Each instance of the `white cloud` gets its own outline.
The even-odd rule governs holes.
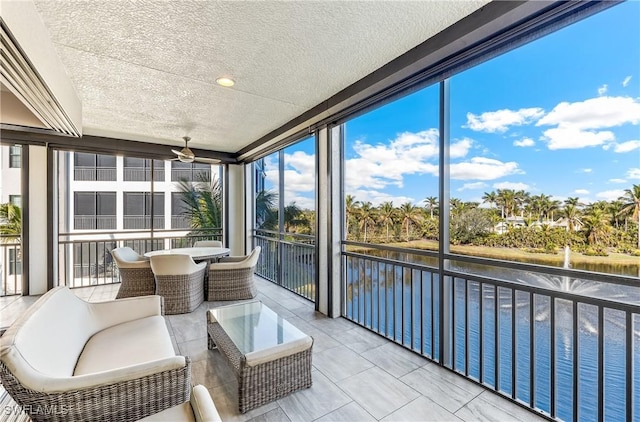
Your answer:
[[[516,174],[525,174],[518,166],[517,162],[502,162],[498,160],[482,157],[472,157],[469,161],[450,164],[450,176],[452,179],[465,180],[469,179],[484,180],[492,180],[509,175]]]
[[[530,189],[530,186],[528,184],[517,182],[498,182],[500,183],[496,183],[492,186],[496,189],[510,189],[518,191],[519,190],[525,190],[525,191]]]
[[[615,143],[613,144],[614,152],[619,153],[624,153],[632,151],[640,148],[640,140],[630,140],[632,141],[628,141],[620,143]],[[609,149],[609,145],[605,145],[605,149]]]
[[[632,78],[632,76],[630,75],[626,77],[625,78],[622,82],[622,86],[625,87],[627,87],[630,82]]]
[[[580,169],[579,172],[590,173],[593,171],[591,168],[582,168],[584,169]]]
[[[509,126],[518,126],[530,123],[544,114],[544,110],[540,108],[524,108],[516,111],[505,109],[489,112],[485,112],[479,115],[471,113],[467,113],[467,124],[464,126],[473,130],[493,133],[498,132],[502,133],[506,131]]]
[[[483,182],[475,182],[473,183],[466,183],[461,187],[457,189],[457,191],[472,190],[483,189],[489,186],[487,184]]]
[[[575,192],[573,193],[581,195],[587,195],[591,192],[585,189],[577,189],[573,191]]]
[[[640,168],[632,168],[627,171],[627,177],[633,179],[640,179]]]
[[[571,127],[561,127],[544,130],[542,139],[547,142],[547,145],[550,150],[565,149],[574,149],[602,145],[615,139],[613,132],[607,131],[600,131],[596,132],[586,131]]]
[[[535,141],[530,138],[526,137],[519,140],[514,141],[513,144],[514,146],[523,147],[530,147],[535,145]]]
[[[552,125],[580,130],[589,130],[614,127],[629,123],[634,124],[640,123],[640,100],[629,97],[616,97],[605,96],[572,103],[562,102],[555,106],[553,110],[540,119],[535,126]]]
[[[412,197],[402,196],[395,196],[387,193],[374,190],[358,189],[349,193],[355,197],[357,201],[366,202],[371,202],[374,206],[378,206],[384,202],[393,202],[394,206],[398,206],[404,203],[409,202],[415,205],[420,205],[416,199]]]
[[[609,182],[614,183],[627,183],[627,181],[626,179],[616,178],[612,178],[614,179],[609,179]]]
[[[603,95],[607,92],[608,89],[608,85],[606,84],[604,84],[600,87],[599,87],[597,91],[598,95],[602,96]]]
[[[624,195],[624,190],[610,190],[606,191],[603,191],[596,194],[596,197],[607,201],[613,201]]]

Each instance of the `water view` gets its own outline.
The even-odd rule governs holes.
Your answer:
[[[627,323],[625,311],[616,308],[615,302],[640,303],[640,288],[485,266],[465,269],[465,263],[454,263],[454,270],[479,273],[493,280],[511,280],[524,285],[523,290],[484,283],[481,292],[479,282],[456,277],[452,284],[454,299],[450,311],[453,327],[450,347],[454,369],[470,377],[547,413],[551,412],[552,381],[555,385],[557,418],[574,421],[573,401],[577,400],[579,421],[598,420],[599,310],[588,298],[608,299],[613,303],[602,309],[602,355],[604,420],[624,420],[626,416],[626,354],[628,348],[634,362],[640,362],[640,332],[632,328],[632,345],[627,345]],[[346,316],[428,357],[439,360],[439,283],[437,273],[378,262],[374,259],[347,258]],[[634,374],[632,394],[634,415],[640,414],[640,375]],[[553,317],[551,307],[553,291],[579,296],[555,298]],[[527,290],[529,285],[540,289],[532,296]],[[574,387],[574,362],[577,368],[577,391]],[[632,313],[632,326],[638,324],[638,315]],[[555,362],[554,382],[551,371],[552,355]],[[413,257],[420,263],[432,257]]]

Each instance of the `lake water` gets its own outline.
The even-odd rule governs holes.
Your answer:
[[[496,386],[496,338],[498,342],[498,389],[509,394],[513,393],[512,370],[515,365],[515,394],[518,399],[530,404],[533,392],[533,406],[550,412],[551,357],[551,299],[544,295],[534,295],[533,301],[528,293],[516,290],[515,303],[512,302],[512,289],[485,285],[481,293],[479,283],[469,282],[465,307],[465,279],[456,279],[453,283],[454,304],[450,314],[454,329],[450,347],[454,354],[453,367],[460,372],[468,371],[470,378],[479,379],[482,368],[482,381],[489,386]],[[366,263],[349,258],[347,262],[347,317],[360,323],[428,356],[439,357],[438,342],[439,315],[437,274],[425,271],[408,270],[398,266]],[[605,420],[625,420],[626,409],[625,362],[627,328],[624,312],[612,309],[604,309],[604,341],[603,372]],[[598,365],[598,312],[596,306],[580,303],[578,307],[578,404],[580,421],[597,420]],[[640,305],[640,289],[519,271],[480,266],[468,267],[462,263],[453,263],[454,268],[497,278],[592,297],[607,298]],[[572,420],[572,407],[575,393],[573,383],[573,319],[573,303],[567,300],[555,299],[555,347],[557,415],[562,420]],[[640,371],[633,371],[633,406],[636,419],[640,420]],[[634,363],[640,363],[640,333],[634,329],[631,351]],[[385,257],[425,263],[425,258],[384,252]],[[530,364],[533,348],[535,391],[530,391]],[[515,360],[512,354],[512,332],[515,328]],[[639,316],[633,313],[633,324],[637,327],[640,322]],[[468,344],[468,368],[464,367]],[[495,331],[496,317],[498,321],[498,336]],[[469,341],[465,344],[465,330]]]

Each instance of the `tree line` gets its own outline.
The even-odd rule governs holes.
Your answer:
[[[624,195],[613,201],[599,201],[587,204],[581,202],[579,197],[570,197],[563,201],[556,200],[546,194],[533,195],[523,190],[502,189],[484,193],[482,200],[483,208],[479,202],[467,202],[452,197],[449,204],[450,216],[449,227],[451,243],[458,244],[527,248],[535,252],[551,252],[561,247],[568,246],[575,250],[594,255],[606,255],[608,250],[613,249],[622,253],[640,254],[640,225],[638,221],[640,210],[640,185],[634,185],[629,189],[624,189]],[[439,202],[437,197],[427,197],[421,206],[406,202],[397,207],[390,201],[375,206],[369,201],[358,201],[352,194],[345,197],[346,236],[348,240],[383,243],[422,239],[437,240],[439,236]]]

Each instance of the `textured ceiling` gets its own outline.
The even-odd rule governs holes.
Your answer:
[[[248,2],[216,1],[52,1],[34,1],[83,104],[83,133],[166,144],[179,145],[181,136],[191,135],[193,147],[228,152],[235,152],[318,104],[484,5],[487,1],[255,1]],[[231,89],[217,86],[214,79],[227,75],[237,81]]]

